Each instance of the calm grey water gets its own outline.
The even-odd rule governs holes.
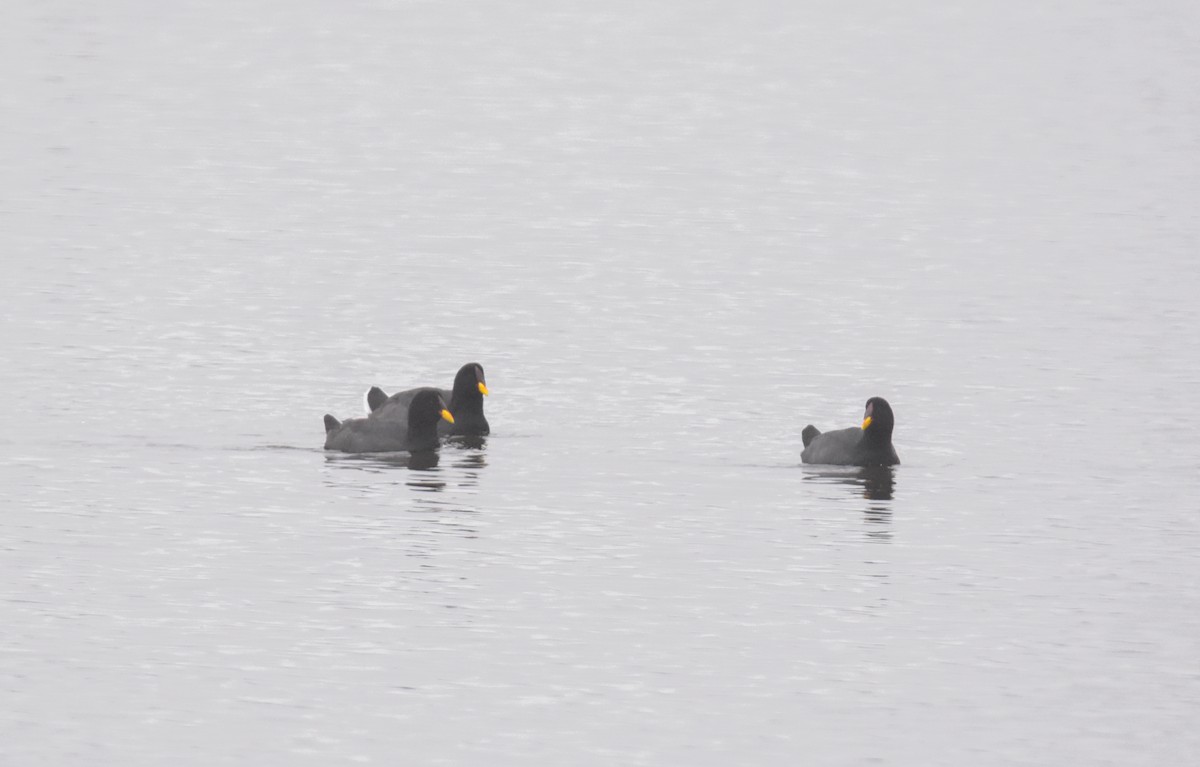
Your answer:
[[[1200,38],[1195,2],[915,3],[54,2],[7,6],[0,80],[0,389],[5,403],[0,488],[0,764],[856,765],[1187,764],[1200,760],[1200,332]],[[321,415],[359,416],[367,386],[447,385],[462,362],[486,366],[493,434],[482,448],[445,447],[435,468],[324,454]],[[901,466],[882,475],[800,466],[800,429],[854,426],[872,394],[894,404]]]

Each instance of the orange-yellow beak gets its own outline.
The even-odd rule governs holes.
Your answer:
[[[453,416],[448,409],[442,409],[441,413],[441,417],[446,421],[452,424],[455,422]]]
[[[482,382],[478,382],[478,389],[483,396],[488,396],[489,392],[487,386]]]
[[[862,425],[862,430],[866,430],[872,422],[872,418],[869,416],[863,420]]]

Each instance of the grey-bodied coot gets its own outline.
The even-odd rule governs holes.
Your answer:
[[[899,464],[899,458],[891,442],[894,425],[894,415],[891,407],[885,399],[873,396],[866,403],[862,426],[831,431],[822,433],[813,425],[806,426],[802,434],[804,449],[801,456],[803,463],[866,466],[887,466]]]
[[[416,393],[405,413],[405,419],[376,419],[371,417],[346,420],[342,422],[327,413],[324,417],[326,432],[325,449],[354,453],[432,450],[439,442],[437,427],[443,420],[452,424],[454,419],[443,398],[437,390],[425,390]]]

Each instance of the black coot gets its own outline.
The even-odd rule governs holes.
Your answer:
[[[438,430],[440,435],[481,436],[489,434],[490,427],[483,411],[483,397],[488,394],[483,368],[477,363],[468,363],[458,370],[451,391],[427,387],[405,390],[389,396],[380,387],[372,387],[367,394],[367,404],[371,411],[370,418],[387,421],[404,421],[413,398],[420,392],[433,391],[442,395],[449,403],[449,409],[454,419],[453,423],[439,423]]]
[[[887,466],[899,464],[899,459],[891,440],[894,427],[894,414],[888,402],[879,396],[867,400],[862,427],[853,427],[821,433],[813,424],[806,426],[802,434],[804,449],[801,456],[803,463],[866,466]]]
[[[442,396],[435,390],[425,390],[416,393],[407,409],[404,420],[393,419],[387,420],[371,418],[348,419],[343,422],[328,414],[324,416],[326,432],[325,449],[354,453],[432,450],[439,442],[437,427],[442,420],[453,423],[453,418]]]

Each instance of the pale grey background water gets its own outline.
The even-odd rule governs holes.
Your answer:
[[[0,36],[0,277],[0,388],[4,401],[0,503],[0,764],[1189,764],[1200,758],[1200,418],[1200,267],[1200,7],[1191,2],[937,3],[329,3],[11,3]],[[487,367],[493,435],[482,449],[446,449],[432,471],[324,455],[321,414],[358,415],[366,386],[448,385],[457,366],[473,359]],[[884,478],[799,467],[801,428],[854,425],[871,394],[894,403],[901,466]]]

